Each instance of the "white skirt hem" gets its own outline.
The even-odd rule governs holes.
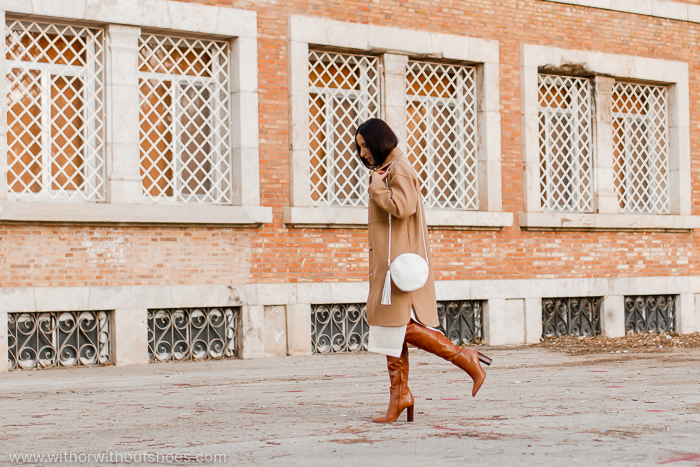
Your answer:
[[[369,330],[368,343],[368,351],[388,355],[396,358],[400,357],[405,339],[406,326],[371,326]],[[419,322],[415,313],[415,310],[411,306],[411,320],[420,325],[428,327]],[[427,327],[430,329],[436,330],[438,329]]]

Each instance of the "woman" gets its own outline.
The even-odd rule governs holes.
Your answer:
[[[471,395],[475,396],[484,381],[485,373],[479,362],[489,365],[492,360],[473,349],[456,346],[434,327],[439,326],[430,247],[423,240],[428,237],[420,193],[420,180],[410,164],[397,146],[398,138],[382,119],[371,119],[358,126],[355,136],[357,154],[364,165],[372,170],[369,189],[369,280],[370,288],[367,306],[367,319],[370,326],[368,347],[370,351],[386,354],[391,385],[389,406],[385,415],[373,419],[374,422],[394,422],[406,408],[408,421],[413,421],[414,399],[408,387],[408,343],[443,358],[467,372],[474,382]],[[388,269],[387,261],[390,250],[392,262],[399,254],[410,252],[425,257],[429,264],[429,277],[424,286],[412,292],[403,292],[391,283],[390,300],[381,300]],[[391,214],[391,244],[389,244],[389,222]]]

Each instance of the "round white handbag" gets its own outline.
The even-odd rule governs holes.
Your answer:
[[[391,305],[391,285],[392,281],[402,292],[411,292],[421,288],[426,284],[430,272],[429,265],[427,246],[423,224],[423,217],[422,208],[423,202],[421,194],[419,189],[418,194],[419,208],[418,212],[424,249],[425,258],[415,253],[405,253],[398,256],[391,263],[391,220],[392,216],[390,212],[389,215],[388,269],[384,285],[381,303],[383,305]],[[387,168],[387,172],[391,167],[393,164]],[[388,179],[386,182],[388,188]]]
[[[411,292],[424,286],[427,281],[429,274],[429,265],[426,259],[414,253],[404,253],[395,258],[390,267],[391,278],[393,282],[398,288],[404,292]]]

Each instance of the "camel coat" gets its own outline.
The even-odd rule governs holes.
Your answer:
[[[369,188],[369,295],[367,303],[367,318],[369,326],[406,326],[411,318],[411,306],[413,306],[418,320],[426,326],[439,327],[433,271],[433,265],[425,215],[423,210],[423,232],[425,236],[430,269],[428,280],[423,287],[412,292],[403,292],[392,283],[391,305],[381,305],[381,298],[388,266],[389,212],[392,216],[392,229],[391,260],[404,253],[410,252],[425,257],[418,210],[420,182],[416,173],[398,147],[390,153],[382,167],[391,166],[387,176],[388,184],[377,175],[373,176]]]

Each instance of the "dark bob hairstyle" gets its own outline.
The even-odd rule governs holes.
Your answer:
[[[366,121],[359,126],[355,134],[355,143],[357,155],[363,164],[368,168],[374,168],[382,166],[387,157],[398,144],[398,138],[386,122],[377,118],[373,118]],[[360,149],[357,143],[357,135],[359,134],[364,138],[366,147],[370,151],[375,162],[374,166],[369,165],[367,161],[360,156]]]

